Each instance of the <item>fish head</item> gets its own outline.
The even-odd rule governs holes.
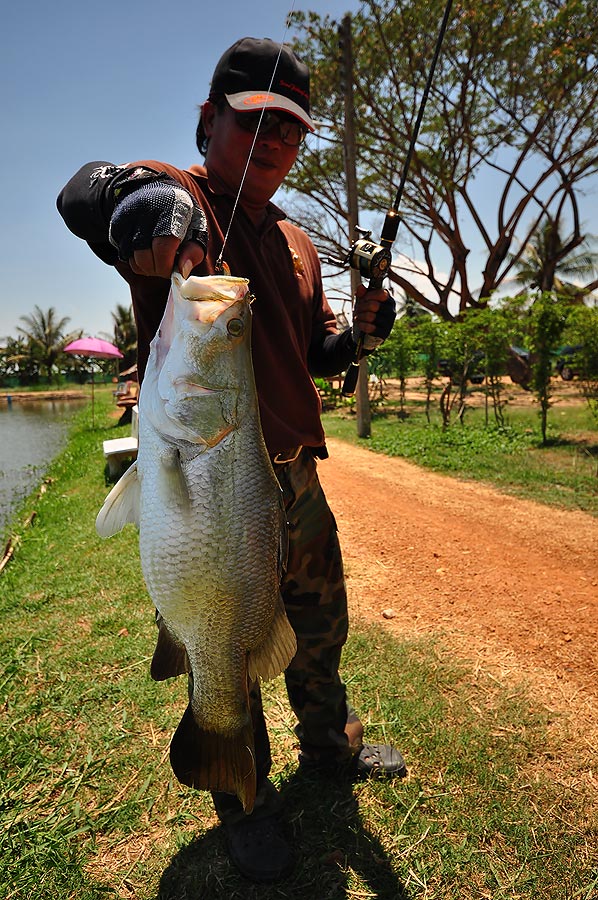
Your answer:
[[[149,362],[141,393],[153,394],[147,403],[140,402],[140,410],[146,409],[155,427],[165,436],[175,440],[180,439],[205,447],[213,446],[237,427],[248,406],[255,402],[255,388],[251,358],[251,298],[247,279],[225,276],[190,277],[186,280],[174,272],[166,310],[158,333],[152,344]]]

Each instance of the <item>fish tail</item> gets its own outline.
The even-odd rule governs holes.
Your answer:
[[[247,814],[252,812],[256,794],[256,773],[253,728],[249,717],[246,725],[231,735],[203,730],[196,721],[190,704],[186,710],[171,742],[170,759],[174,773],[181,783],[194,788],[236,794]]]

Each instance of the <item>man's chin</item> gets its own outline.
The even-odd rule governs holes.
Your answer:
[[[243,201],[255,206],[265,206],[280,186],[282,182],[277,178],[268,178],[268,172],[260,172],[255,168],[251,178],[247,178],[243,186],[242,194],[241,194]]]

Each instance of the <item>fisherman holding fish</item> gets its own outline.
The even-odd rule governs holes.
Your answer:
[[[97,161],[82,167],[60,193],[57,206],[68,227],[128,281],[138,330],[138,369],[141,382],[139,460],[109,497],[98,519],[100,533],[111,534],[129,520],[139,523],[143,574],[158,612],[159,638],[152,666],[153,678],[190,673],[190,704],[171,746],[172,767],[181,782],[211,790],[233,860],[243,875],[261,883],[287,876],[294,861],[280,821],[281,797],[268,777],[272,760],[257,676],[269,677],[284,668],[289,701],[298,721],[299,766],[307,771],[402,777],[407,773],[402,755],[391,746],[364,743],[363,725],[349,703],[338,669],[348,627],[347,599],[336,524],[318,480],[316,461],[327,457],[319,396],[312,378],[345,372],[354,358],[358,331],[375,347],[390,334],[396,311],[386,290],[358,288],[351,328],[340,332],[323,290],[319,260],[311,240],[270,201],[294,163],[304,137],[316,127],[310,116],[308,69],[289,48],[265,39],[242,38],[226,51],[217,65],[199,119],[195,142],[206,163],[183,170],[153,159],[119,165]],[[221,642],[224,656],[233,645],[240,653],[214,665],[212,644],[204,652],[202,640],[218,642],[224,615],[192,597],[214,590],[214,605],[223,602],[233,574],[252,564],[264,525],[262,514],[235,539],[252,553],[237,564],[230,530],[264,508],[269,523],[259,552],[267,545],[268,566],[254,564],[245,581],[256,595],[277,576],[263,620],[255,626],[252,607],[243,608]],[[193,408],[208,403],[210,437],[194,433]],[[248,410],[256,388],[257,394],[250,440],[239,424],[245,395]],[[232,698],[230,728],[216,721],[228,698]],[[181,520],[187,523],[166,557],[164,548]],[[156,514],[169,524],[156,541]],[[174,577],[180,612],[166,588]],[[192,530],[213,515],[210,533]],[[280,552],[280,528],[287,527],[288,541]],[[221,357],[236,361],[223,375]],[[228,496],[234,508],[224,531]],[[254,298],[249,316],[245,279]],[[221,687],[230,668],[230,691]],[[230,541],[231,547],[213,541],[215,535]],[[201,291],[211,291],[208,307]],[[233,496],[231,482],[242,483]]]

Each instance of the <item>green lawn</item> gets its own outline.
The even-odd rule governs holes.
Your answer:
[[[564,508],[582,510],[598,515],[598,425],[584,401],[573,405],[556,403],[549,415],[549,432],[547,445],[542,447],[537,409],[528,394],[526,405],[506,406],[504,426],[498,426],[490,415],[487,422],[484,406],[479,405],[468,409],[461,424],[455,420],[447,429],[443,429],[437,406],[437,390],[430,423],[425,419],[423,399],[413,399],[407,402],[404,416],[398,416],[396,402],[387,402],[373,413],[370,439],[358,439],[354,409],[346,405],[323,415],[327,436],[340,438],[392,456],[400,456],[440,472],[491,484],[506,492]]]
[[[14,558],[0,576],[2,763],[0,783],[1,870],[0,897],[45,900],[243,898],[429,900],[516,900],[595,900],[598,889],[598,860],[595,750],[586,742],[573,715],[546,710],[527,687],[456,659],[440,633],[434,639],[397,641],[378,628],[355,625],[343,659],[343,673],[370,738],[391,741],[403,750],[411,772],[406,782],[350,782],[302,777],[297,771],[293,723],[280,677],[265,687],[274,756],[273,776],[285,796],[287,825],[299,861],[290,880],[277,886],[254,886],[242,879],[230,864],[207,797],[173,783],[168,760],[168,742],[186,703],[186,686],[181,679],[155,685],[147,672],[154,641],[153,613],[140,576],[136,534],[133,527],[105,542],[95,536],[94,517],[106,493],[101,440],[116,436],[110,395],[98,392],[95,430],[91,430],[89,409],[79,414],[69,445],[51,467],[48,491],[30,498],[15,519],[22,538]],[[38,515],[26,530],[20,524],[34,507]]]

